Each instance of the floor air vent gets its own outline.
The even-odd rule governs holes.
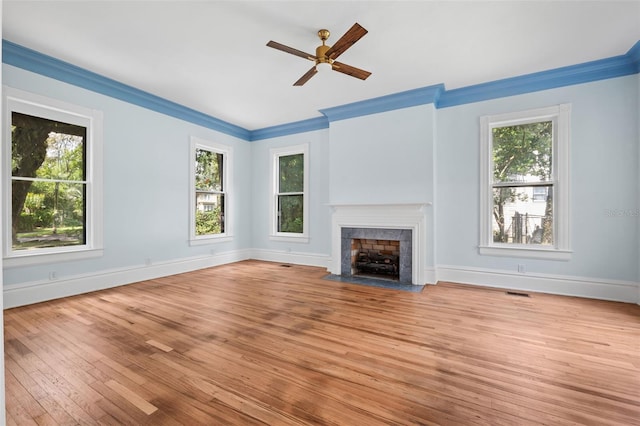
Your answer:
[[[520,292],[507,291],[506,294],[512,296],[526,297],[530,297],[529,294]]]
[[[292,266],[287,264],[282,264],[279,266],[284,267],[288,268]]]

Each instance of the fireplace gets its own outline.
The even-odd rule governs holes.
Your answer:
[[[328,266],[329,273],[349,277],[358,272],[352,269],[352,240],[378,240],[378,246],[390,246],[390,244],[380,244],[379,241],[397,241],[399,246],[397,267],[398,271],[398,283],[421,285],[425,284],[426,213],[425,209],[430,203],[418,204],[332,204],[332,256]],[[385,257],[390,249],[377,247],[382,258],[377,260],[385,263]],[[369,269],[376,267],[370,262]],[[395,255],[391,249],[391,256]]]
[[[362,276],[399,281],[399,273],[400,241],[396,240],[385,240],[373,239],[355,238],[351,240],[351,275],[358,276]]]
[[[346,277],[361,275],[374,278],[389,279],[410,284],[412,283],[412,231],[408,229],[366,228],[344,227],[341,230],[341,275]]]

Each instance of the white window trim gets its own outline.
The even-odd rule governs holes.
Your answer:
[[[270,208],[271,232],[269,238],[273,241],[301,243],[309,243],[309,150],[308,143],[299,145],[270,149],[271,167],[271,175],[272,179],[271,186]],[[303,154],[304,179],[303,186],[303,232],[299,233],[277,232],[277,200],[278,178],[279,157],[296,154]]]
[[[570,236],[570,126],[571,104],[562,104],[545,108],[481,117],[480,122],[480,237],[479,252],[483,255],[535,258],[557,260],[567,260],[571,259]],[[493,180],[492,139],[492,128],[529,123],[553,120],[553,152],[552,173],[554,177],[554,218],[553,222],[554,230],[554,245],[550,247],[514,244],[497,243],[493,242],[492,233],[492,217],[493,197],[492,186]]]
[[[214,243],[224,242],[233,240],[233,222],[232,218],[233,204],[233,183],[231,178],[233,175],[233,147],[231,146],[217,143],[192,136],[190,139],[189,171],[190,175],[189,184],[189,201],[190,205],[189,210],[189,245],[193,246]],[[195,179],[195,161],[194,161],[196,149],[202,149],[223,154],[224,156],[223,168],[224,196],[224,202],[225,232],[219,234],[203,235],[196,235],[195,228],[196,202]]]
[[[4,206],[3,213],[5,218],[3,229],[4,240],[3,253],[5,267],[16,267],[100,257],[103,253],[103,117],[102,111],[94,110],[9,87],[3,85],[4,119],[4,142],[2,146],[3,164]],[[11,130],[9,125],[13,111],[79,125],[87,128],[86,153],[86,245],[17,251],[12,250],[11,223]]]

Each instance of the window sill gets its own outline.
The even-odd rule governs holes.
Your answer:
[[[103,249],[83,249],[83,250],[48,253],[32,254],[34,253],[16,254],[3,258],[3,266],[9,268],[19,267],[62,262],[80,260],[99,257],[103,256]]]
[[[299,243],[308,243],[309,239],[308,235],[302,234],[291,234],[282,233],[278,234],[273,234],[268,237],[272,241],[286,242]]]
[[[571,259],[572,251],[568,250],[563,250],[551,248],[531,248],[530,246],[519,245],[515,246],[479,246],[479,253],[483,255],[530,258],[552,260],[567,261]]]
[[[209,244],[227,242],[233,240],[233,235],[225,234],[213,236],[205,236],[197,238],[191,239],[189,241],[189,245],[192,246],[206,245]]]

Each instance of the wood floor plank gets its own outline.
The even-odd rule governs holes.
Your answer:
[[[153,413],[158,409],[156,407],[134,392],[128,388],[122,385],[114,380],[111,380],[105,383],[107,386],[119,394],[126,399],[126,400],[146,414],[149,415]]]
[[[7,424],[193,425],[197,424],[254,425],[359,424],[374,425],[640,425],[640,306],[635,305],[533,293],[528,298],[509,296],[504,290],[442,282],[415,293],[322,280],[326,272],[320,268],[255,261],[245,261],[5,311],[5,357]]]
[[[159,349],[165,352],[169,352],[173,350],[173,348],[164,344],[160,342],[158,342],[152,339],[148,340],[147,339],[146,343]]]

